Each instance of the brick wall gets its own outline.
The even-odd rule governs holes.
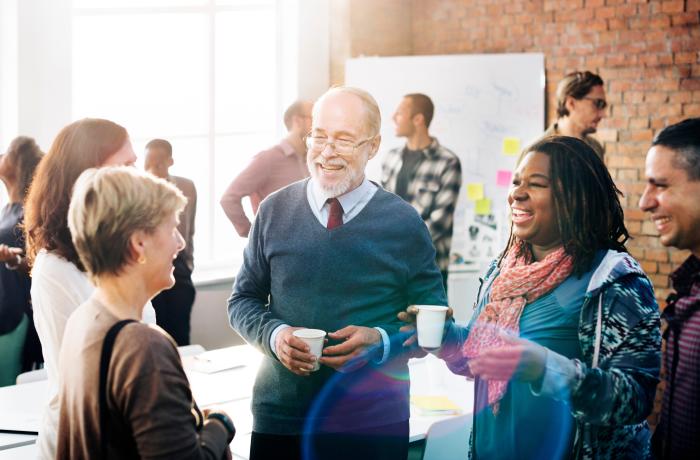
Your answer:
[[[330,43],[331,54],[330,59],[330,79],[333,84],[341,84],[344,79],[344,70],[345,60],[350,57],[356,57],[364,55],[371,56],[412,55],[412,22],[413,0],[331,0],[330,7],[331,38]]]
[[[700,0],[567,0],[333,0],[337,10],[331,21],[346,21],[347,32],[332,36],[332,44],[344,43],[344,52],[331,56],[332,81],[341,83],[343,62],[348,57],[363,55],[541,52],[545,54],[548,124],[555,118],[555,87],[560,78],[569,71],[587,69],[600,74],[604,80],[610,109],[596,136],[606,144],[606,163],[617,184],[625,194],[624,202],[627,226],[634,239],[627,244],[632,254],[640,261],[654,283],[658,300],[663,301],[669,292],[668,275],[688,254],[684,252],[668,250],[660,245],[653,225],[636,206],[644,186],[644,159],[653,135],[662,127],[690,116],[700,116]]]

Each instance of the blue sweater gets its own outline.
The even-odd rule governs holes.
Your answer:
[[[435,263],[435,252],[427,228],[413,208],[398,197],[380,188],[362,211],[350,221],[331,231],[319,223],[309,206],[306,195],[307,180],[290,185],[270,196],[260,205],[244,254],[244,261],[236,280],[228,308],[231,326],[246,340],[266,353],[254,386],[252,407],[255,432],[278,434],[299,434],[305,431],[339,432],[345,429],[385,425],[407,420],[409,416],[407,359],[399,343],[392,343],[390,359],[383,366],[368,365],[355,372],[343,374],[326,367],[308,377],[294,375],[278,361],[269,344],[271,332],[280,324],[321,329],[331,332],[350,325],[384,328],[391,337],[396,338],[401,324],[395,316],[411,304],[446,304],[441,275]]]

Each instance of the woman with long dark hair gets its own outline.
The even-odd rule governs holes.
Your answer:
[[[512,224],[510,238],[500,258],[492,263],[485,277],[470,325],[463,327],[449,320],[439,355],[453,372],[475,379],[475,404],[471,449],[476,458],[500,459],[517,458],[646,458],[649,454],[649,430],[645,420],[652,411],[660,364],[659,312],[651,284],[637,262],[626,252],[624,244],[628,237],[618,190],[602,161],[588,145],[572,137],[550,137],[531,146],[517,167],[508,196]],[[411,322],[415,309],[410,307],[400,318]]]
[[[87,118],[70,124],[61,130],[38,168],[26,201],[25,229],[27,245],[27,253],[32,269],[32,282],[31,295],[34,308],[36,328],[41,342],[49,383],[49,402],[43,418],[37,442],[41,458],[52,459],[56,456],[56,431],[58,423],[58,354],[69,315],[92,294],[94,287],[90,282],[73,244],[67,224],[67,214],[74,183],[82,172],[90,168],[113,165],[131,165],[137,160],[127,132],[122,126],[108,120]],[[144,320],[154,322],[155,313],[149,303],[144,311]]]

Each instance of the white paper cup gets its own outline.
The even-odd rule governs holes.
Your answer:
[[[324,344],[324,339],[326,335],[325,331],[317,329],[298,329],[293,332],[294,336],[299,338],[305,342],[309,347],[311,352],[317,359],[321,357]],[[313,371],[319,370],[320,366],[318,361],[315,361]]]
[[[444,306],[428,305],[415,305],[418,309],[417,319],[416,320],[418,341],[418,345],[423,348],[433,349],[441,346],[446,315],[448,307]]]

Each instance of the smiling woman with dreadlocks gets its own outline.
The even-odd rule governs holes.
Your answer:
[[[652,410],[660,363],[659,313],[651,284],[624,246],[628,236],[616,186],[600,158],[582,141],[569,137],[552,137],[531,146],[515,172],[508,196],[512,225],[509,241],[499,260],[493,262],[486,274],[471,323],[466,327],[448,321],[439,355],[453,372],[475,379],[474,427],[471,438],[471,453],[477,458],[497,459],[574,458],[647,458],[649,433],[645,420]],[[399,317],[412,323],[415,310],[411,307]]]

